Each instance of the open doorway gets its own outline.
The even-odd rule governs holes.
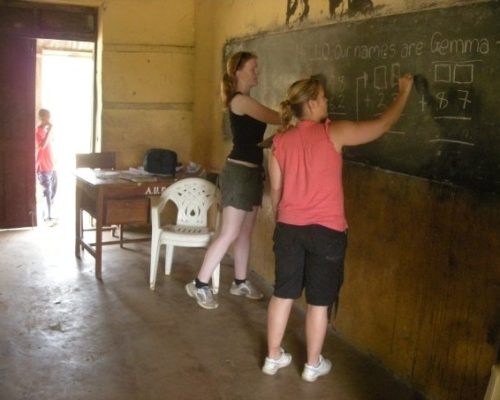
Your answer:
[[[74,176],[75,164],[75,153],[92,152],[94,108],[95,45],[91,42],[67,41],[59,40],[37,39],[37,48],[36,111],[43,107],[51,112],[52,134],[52,145],[58,179],[58,184],[53,210],[59,226],[64,227],[74,226],[74,204],[75,182]],[[43,213],[45,202],[41,185],[37,181],[37,226],[44,226]]]

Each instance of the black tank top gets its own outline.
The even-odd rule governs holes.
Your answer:
[[[228,157],[232,159],[243,161],[259,165],[261,165],[263,161],[263,149],[256,145],[262,141],[266,128],[266,124],[247,115],[238,115],[234,113],[229,109],[229,115],[230,123],[233,139],[233,148]],[[239,92],[234,95],[240,94]]]

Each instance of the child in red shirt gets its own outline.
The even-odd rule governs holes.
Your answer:
[[[45,109],[40,109],[38,114],[40,121],[40,123],[36,129],[35,137],[36,145],[36,167],[37,177],[39,182],[43,188],[43,193],[46,200],[46,209],[44,213],[44,220],[52,226],[56,221],[52,214],[52,208],[55,195],[57,191],[57,174],[54,168],[54,165],[51,142],[51,135],[52,125],[50,121],[50,112]]]

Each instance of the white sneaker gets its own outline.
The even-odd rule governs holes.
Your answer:
[[[185,289],[188,295],[196,300],[197,304],[201,307],[207,309],[215,309],[219,306],[214,296],[212,290],[209,286],[205,286],[201,288],[196,287],[195,280],[185,285]]]
[[[280,349],[281,353],[280,357],[277,359],[273,359],[266,356],[265,362],[262,368],[262,372],[268,375],[274,375],[281,368],[288,366],[291,362],[292,358],[291,354],[287,353],[282,349]]]
[[[263,293],[258,290],[248,279],[246,281],[238,285],[233,281],[230,289],[230,293],[237,296],[244,296],[250,299],[258,300],[264,297]]]
[[[330,372],[332,365],[330,361],[326,359],[320,354],[318,366],[311,366],[306,363],[302,374],[302,379],[309,382],[313,382],[317,380],[318,377],[328,374]]]

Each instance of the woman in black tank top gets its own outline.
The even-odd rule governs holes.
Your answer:
[[[186,285],[186,291],[204,309],[215,309],[219,305],[209,284],[213,272],[226,253],[230,245],[234,243],[235,278],[231,285],[230,293],[252,299],[261,299],[264,295],[247,280],[249,252],[252,233],[262,196],[263,150],[257,145],[262,141],[267,124],[281,124],[279,113],[264,106],[250,96],[250,90],[258,83],[256,54],[248,52],[237,52],[228,59],[222,83],[222,100],[229,114],[233,139],[233,148],[219,178],[222,195],[222,225],[219,235],[211,244],[207,251],[202,265],[196,279]]]

